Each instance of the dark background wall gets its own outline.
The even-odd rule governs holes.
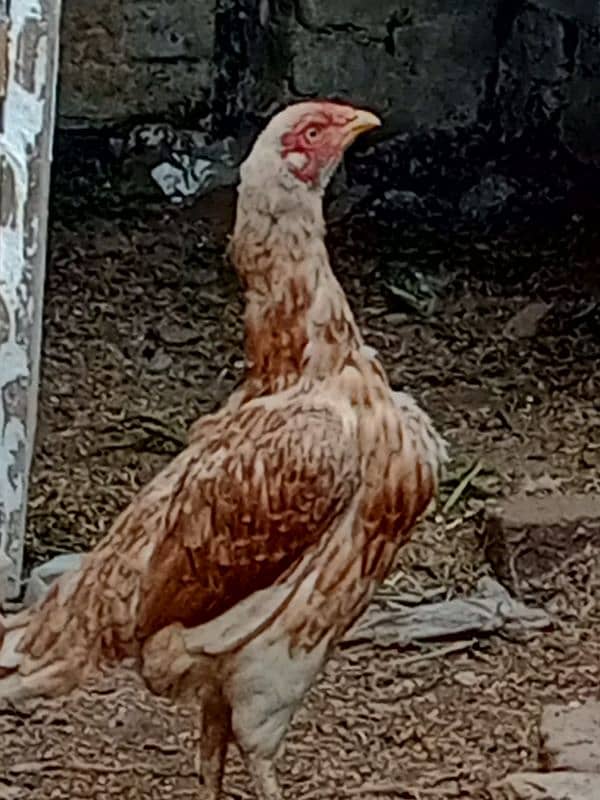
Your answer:
[[[199,118],[209,111],[211,127],[219,133],[235,132],[244,122],[250,125],[283,101],[311,95],[336,95],[369,105],[385,114],[388,133],[461,127],[493,114],[509,133],[529,124],[549,123],[557,129],[563,142],[577,155],[586,158],[600,152],[600,1],[594,0],[405,0],[401,3],[388,0],[226,0],[64,0],[59,121],[61,129],[104,126],[140,118],[177,120],[200,109]]]

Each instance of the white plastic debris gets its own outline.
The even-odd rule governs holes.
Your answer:
[[[181,203],[188,198],[195,198],[206,194],[217,188],[232,186],[238,181],[239,173],[238,167],[243,155],[239,142],[231,136],[211,143],[207,132],[196,130],[179,130],[168,124],[145,124],[136,126],[130,131],[126,139],[121,141],[111,140],[111,150],[125,164],[131,165],[137,163],[143,174],[148,175],[166,196],[174,203]]]
[[[28,581],[23,603],[26,608],[38,602],[47,592],[54,581],[63,574],[79,568],[82,560],[82,554],[74,553],[69,553],[54,557],[47,562],[33,569]]]
[[[215,163],[206,159],[197,159],[192,163],[190,157],[180,157],[181,166],[166,162],[161,163],[151,171],[151,175],[162,191],[175,202],[181,202],[183,197],[195,196],[206,190],[208,186],[215,176]]]
[[[421,641],[437,641],[461,635],[488,634],[502,629],[510,632],[543,630],[551,626],[551,618],[545,610],[528,606],[512,597],[502,585],[490,578],[481,578],[474,596],[410,607],[388,600],[383,608],[374,604],[345,638],[346,642],[371,640],[377,643],[407,645]]]
[[[12,575],[14,567],[13,563],[6,553],[4,551],[0,551],[0,607],[2,607],[8,598],[10,593],[9,588],[10,579]]]

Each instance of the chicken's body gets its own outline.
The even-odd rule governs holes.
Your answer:
[[[82,683],[102,663],[133,656],[151,690],[187,702],[198,702],[203,708],[202,765],[206,797],[215,800],[219,795],[226,745],[232,737],[244,753],[261,800],[280,799],[272,762],[293,713],[335,643],[365,609],[376,587],[390,571],[397,551],[434,494],[445,449],[427,417],[408,396],[393,394],[379,361],[364,344],[342,290],[329,267],[318,191],[286,206],[286,194],[270,195],[261,188],[256,162],[250,162],[242,181],[231,255],[246,288],[246,382],[222,410],[197,422],[188,447],[140,493],[78,572],[62,577],[39,607],[8,620],[0,656],[0,697],[63,693]]]

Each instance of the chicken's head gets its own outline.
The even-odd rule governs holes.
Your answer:
[[[286,189],[292,189],[300,186],[320,192],[324,190],[347,149],[360,134],[380,126],[381,122],[377,116],[369,111],[330,101],[307,101],[294,104],[275,115],[257,139],[251,152],[242,167],[242,181],[246,176],[261,180],[264,187],[273,179]]]

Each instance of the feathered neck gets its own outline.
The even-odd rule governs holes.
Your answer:
[[[296,383],[303,376],[321,380],[341,370],[352,352],[361,347],[363,341],[342,288],[332,272],[324,240],[325,232],[321,195],[313,191],[291,191],[279,184],[273,192],[246,180],[240,185],[235,227],[231,245],[232,259],[243,283],[246,295],[245,334],[247,381],[260,394],[280,391]]]

